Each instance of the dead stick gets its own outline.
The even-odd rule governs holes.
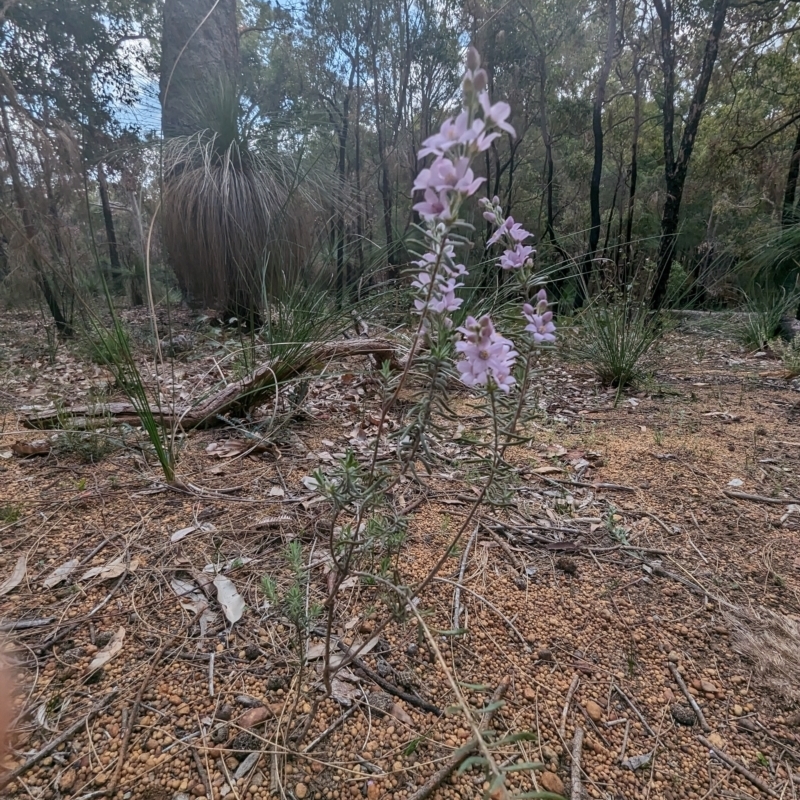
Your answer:
[[[202,782],[206,790],[208,798],[213,798],[213,792],[211,783],[206,769],[195,747],[191,747],[191,751],[194,759]]]
[[[713,752],[715,756],[725,763],[770,797],[778,798],[780,796],[759,778],[747,769],[741,764],[716,747],[707,739],[703,736],[698,736],[699,741]]]
[[[742,492],[724,490],[723,494],[732,499],[736,499],[775,505],[783,505],[796,504],[800,503],[800,499],[786,498],[774,498],[760,495],[750,494]]]
[[[626,727],[625,727],[623,739],[618,760],[621,763],[624,759],[625,754],[627,749],[628,740],[630,729],[630,719],[625,719]]]
[[[113,795],[116,791],[127,756],[127,752],[143,696],[158,665],[164,652],[182,630],[183,625],[180,630],[165,640],[152,660],[147,674],[141,684],[128,714],[128,720],[124,736],[121,743],[117,764],[111,781],[106,791],[107,795]],[[199,613],[194,616],[191,625],[198,618]]]
[[[578,674],[575,674],[569,688],[567,693],[564,707],[562,712],[559,730],[561,738],[565,739],[566,723],[568,714],[572,698],[578,687],[580,679]]]
[[[669,668],[676,682],[692,708],[696,715],[699,723],[704,733],[709,733],[711,730],[698,703],[690,693],[683,679],[674,664],[670,663]]]
[[[22,775],[55,750],[62,744],[66,742],[96,716],[108,707],[118,694],[120,690],[114,689],[108,696],[92,707],[86,715],[54,739],[43,748],[18,767],[0,778],[0,789],[4,788],[10,783]]]
[[[335,730],[346,721],[349,717],[353,715],[358,708],[358,705],[354,703],[349,709],[305,747],[303,752],[308,753],[312,751],[315,747]]]
[[[656,734],[649,725],[647,721],[633,702],[615,683],[613,688],[617,693],[618,695],[636,715],[649,734],[655,738]]]
[[[584,733],[582,727],[576,727],[573,740],[572,749],[571,782],[571,800],[582,800],[583,794],[583,790],[581,778],[581,758]]]
[[[407,800],[426,800],[449,776],[455,770],[466,760],[477,746],[474,736],[470,743],[472,747],[464,746],[451,756],[450,760],[413,794]],[[490,705],[494,705],[504,698],[510,684],[510,677],[506,676],[501,681],[491,698]],[[479,727],[481,733],[485,732],[492,721],[499,708],[493,708],[484,714]]]

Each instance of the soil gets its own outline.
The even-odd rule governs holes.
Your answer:
[[[13,731],[4,769],[22,766],[67,730],[73,732],[0,792],[10,798],[114,797],[141,800],[308,798],[409,798],[473,736],[453,690],[454,682],[474,709],[484,708],[505,678],[509,687],[490,724],[497,736],[525,733],[493,750],[499,764],[538,762],[544,767],[508,773],[509,791],[571,793],[575,728],[585,731],[578,774],[586,796],[594,798],[744,798],[764,795],[751,778],[784,799],[800,790],[800,669],[790,656],[800,651],[800,512],[800,396],[770,357],[746,352],[725,337],[685,327],[668,335],[652,376],[633,391],[601,388],[585,365],[567,363],[558,353],[542,356],[538,408],[524,429],[531,438],[509,450],[502,486],[477,513],[417,607],[437,648],[433,648],[417,615],[387,612],[391,593],[358,577],[345,581],[333,600],[332,633],[347,646],[369,643],[358,664],[341,669],[328,694],[323,673],[326,607],[331,605],[330,507],[306,479],[351,447],[365,460],[379,421],[380,396],[375,370],[367,358],[353,358],[309,378],[300,402],[256,409],[252,418],[177,439],[178,486],[167,486],[141,430],[110,425],[88,438],[81,430],[33,431],[23,426],[26,407],[54,402],[67,406],[123,398],[110,372],[92,361],[85,345],[51,341],[27,314],[0,317],[2,427],[0,437],[0,618],[15,682]],[[420,580],[443,553],[468,515],[483,478],[466,435],[484,436],[488,423],[466,390],[454,387],[455,419],[444,421],[433,471],[399,482],[388,501],[408,522],[406,539],[394,563],[404,585]],[[236,373],[234,334],[201,332],[188,316],[177,320],[194,340],[166,375],[145,374],[153,387],[186,401]],[[436,798],[475,798],[490,790],[478,765],[467,768],[433,791]],[[301,607],[324,610],[304,631],[294,627],[287,597],[299,584]],[[234,596],[202,591],[202,575],[230,582]],[[670,668],[675,668],[706,719],[705,733]],[[144,353],[148,320],[130,316]],[[764,638],[771,621],[782,621],[785,641]],[[259,423],[270,444],[247,453]],[[57,583],[52,571],[77,560]],[[751,777],[714,754],[708,742]]]

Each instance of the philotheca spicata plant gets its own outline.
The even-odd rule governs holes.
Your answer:
[[[453,321],[454,312],[463,313],[463,300],[458,294],[468,273],[457,253],[468,245],[472,228],[464,219],[464,208],[486,181],[474,174],[472,164],[501,135],[515,136],[507,102],[492,103],[487,90],[487,77],[475,48],[469,48],[463,81],[461,110],[421,144],[418,159],[434,158],[420,170],[414,183],[415,207],[421,218],[422,251],[413,263],[415,331],[403,373],[395,377],[386,364],[381,373],[385,390],[370,461],[365,464],[351,451],[329,471],[313,474],[318,490],[331,504],[328,545],[333,563],[333,580],[329,582],[325,638],[326,656],[323,679],[329,693],[333,674],[358,654],[331,661],[336,595],[346,578],[358,575],[366,585],[378,587],[390,613],[372,630],[375,637],[392,621],[416,614],[472,730],[478,755],[468,761],[483,768],[498,796],[508,796],[503,784],[508,768],[499,766],[491,754],[498,742],[478,730],[480,715],[490,708],[470,710],[418,608],[420,596],[431,583],[465,534],[503,466],[507,446],[519,439],[518,429],[530,387],[536,350],[555,341],[556,328],[544,288],[536,288],[532,234],[510,216],[505,216],[498,197],[479,199],[479,208],[493,230],[486,245],[499,269],[509,273],[518,283],[521,300],[517,317],[525,334],[518,345],[500,333],[490,315],[467,316],[459,327]],[[491,441],[486,442],[485,472],[474,503],[428,574],[414,586],[403,583],[399,558],[404,527],[391,503],[392,491],[420,461],[434,456],[427,447],[427,433],[438,425],[433,412],[439,409],[452,415],[447,388],[456,375],[466,387],[482,399],[492,427]],[[422,388],[399,430],[389,434],[387,420],[412,372]],[[380,571],[374,571],[374,531],[384,532],[393,564],[383,561]],[[391,435],[396,443],[397,459],[378,458],[381,447]],[[539,768],[528,763],[521,768]]]

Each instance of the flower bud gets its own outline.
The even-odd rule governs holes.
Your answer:
[[[474,46],[469,46],[466,57],[466,63],[467,69],[474,72],[480,68],[481,61],[479,52],[477,50]]]
[[[484,69],[479,69],[473,73],[473,82],[474,90],[479,93],[486,90],[488,83],[488,76]]]

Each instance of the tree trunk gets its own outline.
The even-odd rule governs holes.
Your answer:
[[[637,53],[633,68],[635,76],[633,131],[631,149],[630,174],[630,186],[627,210],[625,241],[626,252],[625,257],[625,281],[628,282],[632,276],[632,235],[638,175],[638,149],[641,124],[641,82],[643,67],[639,62]]]
[[[675,96],[675,80],[674,25],[671,0],[654,0],[661,27],[660,43],[664,78],[663,133],[665,164],[665,179],[667,195],[662,216],[661,235],[657,264],[656,280],[651,301],[652,309],[660,308],[664,301],[674,256],[682,194],[688,169],[704,107],[728,7],[730,0],[715,0],[710,31],[706,42],[703,60],[684,126],[677,157],[674,150]]]
[[[236,11],[236,0],[165,0],[162,37],[162,52],[160,78],[160,97],[162,108],[162,127],[165,138],[183,135],[191,135],[207,128],[210,121],[220,115],[214,104],[221,92],[233,92],[238,83],[239,71],[239,42]]]
[[[787,227],[793,224],[796,220],[795,205],[795,201],[798,178],[800,174],[800,129],[799,127],[792,151],[786,183],[783,202],[781,223],[783,227]]]
[[[74,332],[71,322],[65,318],[54,289],[41,263],[35,242],[36,230],[28,206],[19,168],[17,153],[11,134],[11,129],[4,98],[0,95],[0,107],[2,111],[3,135],[9,172],[12,182],[13,193],[22,218],[23,229],[29,249],[37,283],[53,318],[57,329],[63,336],[72,336]]]
[[[592,123],[594,147],[594,160],[590,183],[590,226],[588,248],[584,262],[583,279],[578,286],[578,304],[580,305],[591,278],[593,260],[596,256],[601,233],[600,188],[602,177],[604,146],[603,120],[602,115],[608,79],[613,61],[616,38],[616,0],[608,0],[607,37],[605,52],[598,79],[593,101]]]
[[[392,218],[392,198],[389,169],[386,155],[384,122],[386,117],[382,113],[382,109],[377,56],[377,40],[380,36],[380,24],[375,29],[376,38],[372,44],[372,61],[376,135],[380,168],[380,191],[382,199],[383,213],[383,220],[386,244],[387,264],[389,268],[389,277],[394,280],[399,276],[395,264],[394,241]]]
[[[110,283],[112,287],[117,287],[121,277],[121,269],[113,217],[109,197],[107,180],[102,163],[98,162],[97,167],[98,183],[109,254],[110,270]]]
[[[345,206],[343,199],[339,204],[336,227],[337,236],[336,277],[337,293],[339,300],[342,305],[350,289],[350,271],[346,256],[346,227],[344,213],[341,209]],[[351,69],[348,87],[343,102],[339,135],[338,162],[337,167],[340,189],[343,194],[346,190],[346,165],[347,147],[349,132],[349,120],[350,106],[356,71],[356,66],[354,63]]]

